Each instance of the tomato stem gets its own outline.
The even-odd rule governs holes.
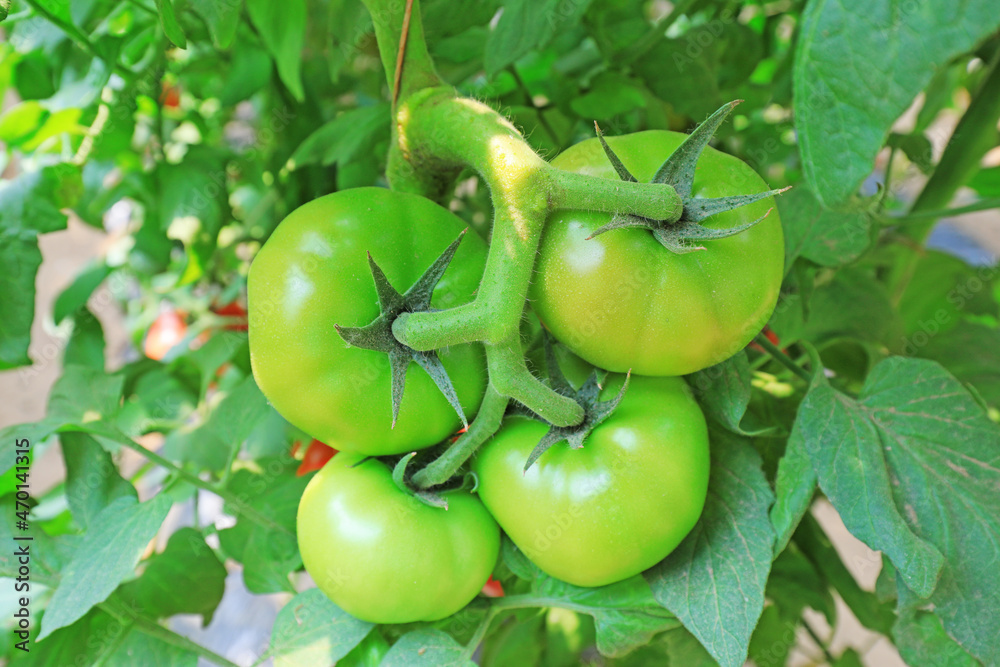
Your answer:
[[[765,334],[761,333],[756,336],[754,341],[767,351],[769,355],[808,383],[812,381],[812,375],[789,357],[777,346],[770,341]]]
[[[907,217],[922,218],[899,229],[904,236],[923,244],[939,217],[923,214],[946,208],[957,191],[979,167],[982,156],[995,145],[996,128],[1000,113],[1000,53],[994,59],[986,76],[955,129],[934,171],[909,211]],[[915,274],[919,262],[923,254],[916,251],[895,266],[889,281],[893,302],[898,304]]]
[[[490,384],[487,388],[482,404],[476,417],[465,432],[439,457],[423,469],[413,475],[411,482],[419,488],[428,488],[447,482],[484,442],[492,436],[499,427],[510,399],[500,393]]]
[[[535,152],[512,123],[489,106],[468,98],[458,97],[453,89],[441,87],[425,42],[418,3],[414,2],[407,36],[398,104],[393,107],[393,135],[386,172],[393,190],[414,192],[440,201],[449,195],[453,179],[464,167],[477,171],[489,187],[495,213],[490,249],[483,277],[474,302],[443,311],[401,314],[392,324],[392,334],[401,344],[418,351],[428,351],[455,344],[481,342],[485,346],[492,392],[517,400],[555,426],[571,426],[583,420],[583,410],[574,400],[555,392],[528,371],[520,344],[519,327],[544,226],[550,212],[558,208],[578,208],[677,221],[684,209],[674,188],[667,184],[623,183],[554,169]],[[394,83],[407,0],[363,0],[373,17],[378,44],[390,88]],[[458,467],[449,460],[440,469],[451,474]],[[475,450],[471,435],[461,444]],[[482,423],[500,425],[492,416]],[[429,484],[430,472],[421,482]]]

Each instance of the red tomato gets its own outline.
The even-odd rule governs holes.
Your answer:
[[[159,101],[166,108],[175,109],[179,108],[180,102],[180,89],[178,86],[164,82],[162,86],[162,90]]]
[[[297,470],[297,476],[303,476],[308,473],[322,468],[337,452],[335,449],[313,438],[303,457],[302,462]],[[292,450],[293,455],[296,453],[301,443],[296,442]]]
[[[222,316],[236,318],[240,318],[239,321],[224,326],[224,330],[239,331],[244,331],[248,330],[247,317],[247,310],[237,301],[233,301],[222,306],[213,307],[212,311],[216,314]]]
[[[187,326],[180,313],[175,310],[165,310],[159,314],[147,332],[143,348],[145,355],[151,359],[160,360],[164,358],[168,352],[184,338],[187,330]]]
[[[501,583],[491,576],[481,590],[481,594],[486,597],[495,598],[506,596]]]

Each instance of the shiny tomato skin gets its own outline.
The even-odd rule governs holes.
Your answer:
[[[397,422],[392,429],[390,368],[386,353],[347,346],[333,326],[365,326],[379,315],[378,299],[365,252],[370,253],[396,289],[404,293],[466,227],[459,218],[425,198],[378,188],[357,188],[321,197],[292,212],[277,228],[253,261],[248,278],[249,339],[252,369],[258,384],[269,401],[288,421],[323,442],[334,444],[338,450],[377,455],[397,454],[438,444],[462,425],[459,417],[423,369],[411,362]],[[431,305],[440,309],[471,301],[485,267],[486,245],[476,234],[466,234],[453,260],[435,290]],[[477,344],[451,346],[438,353],[451,378],[467,418],[473,418],[486,388],[486,370],[482,347]]]
[[[478,494],[508,536],[545,573],[572,584],[590,587],[613,583],[642,572],[665,558],[695,526],[705,503],[709,471],[709,449],[705,418],[682,378],[633,377],[628,390],[615,412],[589,435],[582,449],[572,449],[565,442],[552,446],[525,474],[522,467],[531,451],[546,432],[547,425],[522,417],[511,417],[475,457],[473,467],[479,478]],[[614,376],[602,390],[602,399],[612,398],[621,387],[622,376]]]
[[[315,475],[302,495],[297,516],[297,536],[304,565],[320,589],[340,607],[357,618],[375,623],[402,623],[439,620],[459,611],[480,592],[497,563],[501,536],[497,524],[476,496],[461,490],[444,492],[449,508],[430,507],[396,487],[388,467],[378,460],[351,453],[340,453]]]
[[[533,309],[555,337],[588,362],[611,371],[663,376],[687,374],[721,362],[742,349],[765,325],[776,304],[783,275],[784,245],[781,223],[772,197],[707,219],[702,224],[715,228],[733,227],[759,218],[772,209],[767,218],[747,231],[728,238],[700,242],[706,249],[678,255],[666,249],[645,229],[616,229],[587,240],[588,236],[611,219],[609,214],[577,210],[556,210],[547,221],[531,293]],[[717,197],[766,191],[768,187],[747,163],[708,146],[698,161],[692,194],[697,197]],[[655,129],[606,139],[637,180],[649,182],[662,163],[688,135]],[[606,178],[619,178],[595,138],[574,145],[552,161],[554,167]]]

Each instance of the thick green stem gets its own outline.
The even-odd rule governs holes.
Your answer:
[[[978,168],[983,155],[995,145],[997,124],[1000,117],[1000,55],[994,59],[989,71],[967,110],[959,122],[935,170],[908,213],[916,217],[920,214],[945,208],[958,190]],[[920,256],[915,254],[898,265],[890,279],[890,286],[894,300],[898,303],[914,275]],[[901,228],[903,235],[921,244],[926,240],[937,218],[927,217]]]
[[[489,107],[472,100],[456,97],[452,91],[440,89],[417,93],[397,111],[398,145],[401,157],[389,179],[413,182],[415,172],[446,172],[469,166],[481,174],[490,189],[496,213],[490,251],[480,289],[474,302],[451,310],[403,315],[394,322],[393,333],[403,343],[420,351],[477,340],[492,345],[508,339],[517,329],[524,306],[541,235],[548,213],[555,208],[571,207],[615,213],[632,213],[650,218],[673,221],[681,217],[682,201],[671,187],[660,184],[630,183],[564,172],[548,165],[533,151],[513,125]]]
[[[680,219],[683,212],[683,201],[673,188],[659,183],[643,183],[613,179],[598,179],[582,174],[550,169],[546,174],[551,183],[550,204],[552,208],[568,208],[615,213],[635,213],[637,208],[642,208],[644,217],[662,221],[674,222]]]
[[[578,424],[584,419],[584,408],[573,399],[558,393],[531,374],[526,365],[519,334],[516,330],[507,341],[486,346],[487,359],[490,381],[499,392],[523,404],[554,426],[569,426]]]
[[[498,392],[491,383],[487,388],[482,404],[476,417],[470,425],[466,433],[462,434],[441,456],[413,476],[412,483],[421,488],[427,488],[441,484],[449,480],[459,469],[499,427],[502,420],[509,401],[508,397]]]
[[[528,371],[520,345],[519,327],[545,222],[552,209],[563,207],[633,214],[659,220],[677,221],[683,208],[675,189],[665,185],[627,183],[562,172],[548,165],[529,145],[509,121],[485,104],[457,96],[454,90],[440,86],[425,44],[418,4],[414,3],[403,61],[404,69],[397,102],[393,110],[393,138],[386,172],[393,189],[418,193],[437,199],[445,197],[453,178],[463,167],[478,171],[490,190],[495,216],[485,271],[474,302],[450,310],[402,314],[393,324],[392,333],[401,344],[424,351],[467,342],[483,342],[486,351],[492,391],[520,402],[557,427],[573,425],[583,420],[583,409],[574,401],[555,392]],[[380,53],[391,86],[394,81],[406,0],[363,0],[373,16]],[[457,467],[447,460],[439,469],[453,472]],[[439,473],[427,473],[422,483],[438,479]],[[471,436],[461,445],[475,449]],[[490,415],[482,424],[500,423]]]

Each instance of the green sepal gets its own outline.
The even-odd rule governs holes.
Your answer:
[[[539,442],[528,457],[524,467],[525,472],[553,445],[565,441],[575,450],[583,447],[586,439],[595,428],[613,413],[623,398],[630,381],[630,372],[621,389],[614,399],[607,401],[599,401],[598,398],[602,388],[601,379],[595,369],[584,383],[576,394],[575,399],[584,409],[584,418],[581,423],[573,426],[563,427],[552,426]]]
[[[369,252],[368,257],[369,265],[376,288],[381,314],[368,325],[361,327],[343,327],[335,325],[336,331],[348,345],[386,353],[389,357],[391,376],[392,426],[396,423],[401,403],[407,371],[412,361],[425,370],[459,416],[464,426],[469,425],[452,382],[435,351],[418,351],[399,342],[392,333],[392,324],[400,314],[428,311],[434,288],[445,272],[466,232],[464,229],[459,236],[404,294],[400,294],[390,283]]]
[[[395,465],[392,472],[392,478],[397,487],[405,493],[414,497],[426,505],[437,508],[448,509],[448,504],[446,499],[439,494],[431,491],[423,490],[417,490],[408,485],[407,467],[413,458],[417,456],[417,452],[413,451],[403,456]]]
[[[638,182],[636,177],[627,169],[618,156],[614,152],[607,143],[596,121],[594,127],[600,143],[606,155],[622,181]]]
[[[579,424],[566,427],[558,427],[550,424],[550,429],[531,452],[524,466],[525,473],[550,447],[565,440],[574,449],[582,448],[586,439],[596,426],[609,417],[622,399],[630,381],[630,372],[626,377],[623,386],[614,399],[600,402],[599,398],[605,373],[594,370],[578,391],[574,389],[566,378],[558,364],[550,335],[543,330],[543,342],[550,386],[559,394],[573,398],[584,410],[584,419]],[[511,412],[544,421],[539,417],[525,408],[514,406]]]
[[[788,187],[760,193],[713,198],[700,198],[691,196],[697,163],[705,147],[732,110],[742,99],[724,105],[696,128],[659,168],[651,182],[672,186],[683,201],[683,213],[679,220],[673,222],[651,219],[629,214],[615,214],[611,221],[594,231],[587,240],[614,229],[638,228],[649,229],[662,246],[677,255],[706,249],[697,242],[733,236],[743,232],[762,221],[768,213],[749,223],[728,229],[714,229],[702,226],[700,222],[718,213],[730,211],[784,192]],[[598,138],[609,160],[622,180],[632,181],[636,180],[607,143],[595,122]]]
[[[713,240],[737,235],[759,223],[771,212],[770,208],[766,214],[753,221],[736,227],[719,229],[706,227],[695,222],[685,221],[672,225],[667,225],[653,230],[654,237],[665,247],[677,254],[683,254],[700,250],[706,250],[704,246],[695,245],[692,243],[702,240]]]
[[[691,198],[694,176],[698,159],[710,140],[729,114],[743,100],[736,100],[724,105],[697,127],[658,169],[651,182],[672,185],[684,201]]]

